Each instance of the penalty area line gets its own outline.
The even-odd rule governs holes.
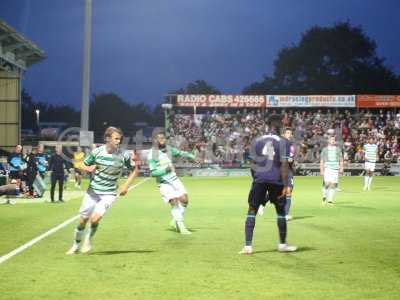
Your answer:
[[[16,255],[24,251],[30,247],[61,229],[65,227],[78,219],[79,219],[79,215],[76,215],[53,228],[19,247],[8,253],[0,257],[0,264],[4,263],[6,261]],[[133,189],[139,186],[150,179],[150,177],[149,177],[130,187],[129,190]]]

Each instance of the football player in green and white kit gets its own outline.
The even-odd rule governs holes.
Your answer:
[[[323,149],[321,153],[320,168],[320,172],[323,177],[327,199],[328,204],[333,204],[334,195],[336,191],[336,185],[338,182],[339,174],[342,174],[344,165],[343,157],[341,149],[336,145],[336,141],[335,136],[328,136],[328,145]],[[323,204],[326,204],[325,198],[323,198]]]
[[[370,190],[370,189],[373,177],[373,175],[375,168],[376,161],[378,160],[378,147],[374,142],[374,141],[373,137],[369,137],[368,141],[369,142],[364,145],[363,149],[365,157],[365,170],[366,172],[364,182],[364,186],[363,191]]]
[[[158,133],[154,142],[153,147],[149,152],[147,158],[151,176],[156,177],[156,179],[160,192],[165,203],[169,203],[171,206],[171,212],[173,219],[171,223],[175,228],[178,231],[182,234],[192,234],[186,227],[184,223],[184,213],[188,203],[188,197],[187,192],[181,181],[177,176],[175,169],[172,163],[172,157],[178,156],[194,160],[195,156],[191,153],[179,150],[166,144],[167,140],[164,133]]]
[[[117,196],[117,181],[121,175],[124,166],[130,167],[135,164],[135,168],[121,188],[118,194],[122,196],[126,194],[130,185],[138,174],[138,164],[133,162],[134,157],[118,148],[122,138],[122,131],[114,127],[108,127],[104,133],[105,145],[96,148],[83,160],[82,169],[88,172],[94,172],[88,188],[79,211],[80,217],[79,223],[75,230],[74,241],[72,246],[66,254],[76,254],[79,250],[83,253],[88,253],[91,249],[91,241],[97,230],[100,221],[108,209],[111,207]],[[90,219],[90,227],[82,247],[80,245],[86,225]]]

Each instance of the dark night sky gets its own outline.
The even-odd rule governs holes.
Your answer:
[[[226,93],[238,93],[252,82],[261,80],[263,74],[271,74],[274,60],[280,48],[298,42],[302,33],[313,25],[330,26],[336,22],[349,20],[352,25],[361,25],[367,35],[377,42],[379,56],[386,58],[386,64],[399,74],[400,69],[399,0],[209,0],[93,0],[92,64],[91,69],[91,94],[112,91],[132,102],[159,103],[168,91],[184,87],[191,81],[203,79]],[[83,42],[83,22],[84,0],[0,0],[0,17],[46,51],[47,58],[29,69],[25,77],[24,86],[34,99],[56,104],[67,103],[79,108],[81,103]]]

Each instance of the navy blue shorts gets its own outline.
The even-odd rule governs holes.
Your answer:
[[[283,202],[286,202],[286,197],[278,198],[281,194],[283,189],[283,185],[280,185],[268,183],[259,183],[253,182],[249,194],[248,199],[248,203],[250,207],[257,209],[261,205],[265,205],[268,201],[274,204],[283,204]],[[267,200],[266,197],[267,193],[268,195]]]

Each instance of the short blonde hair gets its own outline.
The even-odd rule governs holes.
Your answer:
[[[106,139],[111,137],[113,133],[118,133],[122,138],[123,134],[122,130],[116,127],[111,126],[109,127],[105,130],[104,137],[104,141],[106,141],[108,140]]]

